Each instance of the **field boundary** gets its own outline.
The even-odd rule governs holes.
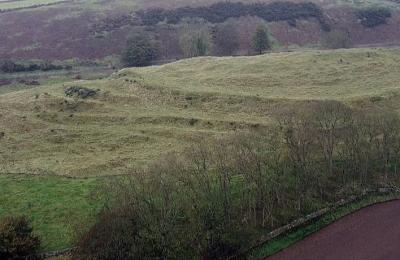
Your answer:
[[[329,206],[317,211],[295,220],[268,233],[252,246],[245,250],[240,254],[229,257],[228,259],[241,259],[245,258],[254,250],[263,246],[277,238],[281,236],[285,236],[298,229],[314,222],[320,219],[329,213],[332,213],[340,208],[365,199],[370,196],[382,196],[400,193],[400,188],[380,188],[375,190],[365,190],[361,195],[357,196],[353,195],[346,199],[342,199],[334,203]],[[334,220],[335,221],[347,215],[355,212],[364,208],[377,204],[392,201],[398,198],[389,198],[382,201],[374,201],[365,205],[361,206],[361,207]],[[304,237],[309,236],[327,225],[323,225],[313,232],[309,233]],[[286,248],[287,246],[281,248],[273,253],[274,254]],[[293,244],[292,242],[288,247]]]
[[[104,179],[118,177],[124,177],[128,176],[128,177],[132,175],[132,173],[126,173],[116,174],[104,175],[94,176],[96,175],[90,176],[72,176],[65,174],[61,174],[43,173],[39,173],[17,172],[0,172],[0,176],[5,176],[9,177],[11,176],[15,176],[22,177],[20,176],[27,177],[54,177],[68,179],[73,180],[77,180],[98,179]]]
[[[23,7],[19,7],[6,9],[1,9],[0,7],[0,14],[3,13],[11,12],[15,11],[19,11],[28,9],[32,9],[36,8],[45,7],[62,4],[70,2],[70,0],[61,0],[53,3],[41,4],[32,5]],[[7,3],[12,2],[17,2],[15,1],[10,1]]]

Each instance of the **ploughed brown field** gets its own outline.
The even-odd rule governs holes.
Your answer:
[[[400,200],[393,201],[370,206],[345,217],[290,247],[266,259],[270,260],[289,260],[293,259],[300,260],[351,260],[396,260],[400,259]]]

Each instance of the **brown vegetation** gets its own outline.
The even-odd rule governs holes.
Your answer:
[[[83,11],[72,7],[61,6],[50,8],[0,14],[0,37],[3,41],[0,50],[0,58],[23,58],[58,59],[79,58],[83,59],[92,58],[103,58],[110,55],[120,54],[124,47],[128,36],[140,24],[140,20],[132,14],[133,10],[106,10],[102,12],[94,10]],[[355,46],[362,44],[395,44],[400,42],[400,34],[398,28],[400,16],[398,11],[391,11],[391,17],[385,17],[385,23],[371,28],[363,25],[359,20],[355,9],[338,7],[328,8],[322,3],[318,2],[323,7],[324,19],[334,31],[346,31]],[[268,27],[272,35],[281,46],[287,47],[291,45],[306,46],[319,44],[324,35],[321,29],[319,16],[311,16],[306,19],[302,18],[290,20],[272,21],[268,20]],[[179,38],[179,30],[175,27],[162,24],[147,28],[156,39],[160,39],[165,45],[160,46],[162,50],[159,58],[163,60],[169,60],[183,57],[182,50],[176,48]],[[236,54],[248,54],[251,47],[249,43],[255,30],[261,21],[253,22],[256,18],[236,15],[235,20],[239,34],[240,44]],[[170,9],[172,6],[170,1],[153,1],[149,3],[142,3],[138,5],[144,9],[158,7]],[[174,9],[183,5],[199,6],[198,4],[185,1],[181,3],[174,3]],[[202,2],[203,6],[211,4],[219,1]],[[213,54],[222,55],[217,49]],[[252,25],[249,29],[249,20],[252,20]],[[274,1],[261,1],[269,4]],[[294,1],[299,4],[305,1]],[[218,27],[218,23],[212,25]],[[66,17],[65,13],[71,14]]]
[[[36,254],[39,248],[40,244],[40,239],[36,236],[32,234],[33,230],[29,221],[24,217],[6,217],[0,220],[0,259],[38,259],[38,256]]]
[[[199,257],[203,259],[214,259],[228,256],[239,252],[257,240],[261,235],[298,217],[312,212],[326,204],[347,196],[360,194],[364,189],[389,185],[399,180],[397,170],[400,141],[400,120],[398,115],[374,106],[365,111],[357,110],[337,101],[304,102],[301,106],[289,107],[276,113],[277,124],[266,131],[240,133],[208,143],[201,141],[181,155],[171,154],[145,171],[136,172],[132,178],[125,179],[110,186],[109,194],[118,194],[103,211],[97,223],[79,240],[77,256],[86,259],[105,259],[111,254],[123,259],[136,257],[175,258]]]

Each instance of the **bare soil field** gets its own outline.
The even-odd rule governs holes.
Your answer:
[[[320,259],[333,260],[340,259],[344,260],[349,259],[355,260],[384,259],[388,260],[393,259],[399,259],[400,255],[400,249],[398,245],[400,234],[400,224],[398,216],[400,215],[400,200],[396,200],[390,202],[374,205],[366,208],[347,216],[332,224],[292,246],[266,259],[271,260],[291,259],[304,260],[315,260]]]

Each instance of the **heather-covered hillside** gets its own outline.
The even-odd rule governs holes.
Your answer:
[[[351,5],[343,1],[330,0],[320,1],[295,0],[285,9],[287,2],[278,0],[265,0],[254,7],[251,1],[244,1],[240,4],[226,3],[229,7],[222,10],[215,10],[219,5],[211,5],[221,1],[212,0],[208,1],[177,0],[161,1],[157,0],[149,1],[85,1],[54,2],[49,6],[33,5],[21,6],[22,9],[4,9],[5,3],[0,2],[0,9],[4,11],[0,16],[0,58],[41,59],[68,59],[75,58],[84,59],[103,58],[107,56],[120,54],[125,46],[127,37],[139,27],[148,31],[159,41],[163,43],[160,60],[172,60],[183,56],[178,44],[180,30],[176,24],[185,17],[200,17],[206,20],[211,32],[228,17],[232,17],[238,25],[240,46],[235,54],[248,54],[251,35],[259,23],[266,23],[271,35],[275,40],[275,49],[282,50],[293,47],[306,47],[319,46],[328,29],[342,31],[349,36],[353,45],[390,45],[400,43],[400,33],[398,26],[400,21],[399,4],[394,1],[370,1],[362,5]],[[379,2],[379,6],[387,8],[391,12],[390,17],[386,17],[383,23],[367,28],[358,15],[359,10],[374,5]],[[274,7],[284,5],[283,9],[270,9],[271,4]],[[214,10],[213,17],[207,17],[203,14],[210,14],[210,10]],[[298,6],[312,7],[304,12]],[[254,11],[246,11],[247,6],[253,6]],[[263,5],[267,5],[266,12],[261,13]],[[166,24],[158,25],[165,20]],[[219,54],[211,52],[211,55]],[[160,12],[161,7],[164,11]]]

